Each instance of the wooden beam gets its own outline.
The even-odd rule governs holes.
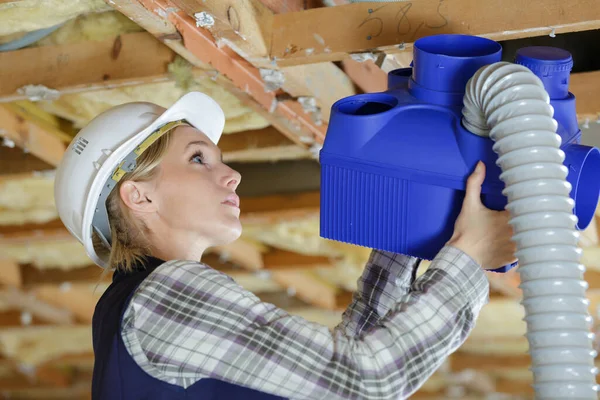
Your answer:
[[[323,6],[323,0],[283,0],[285,1],[278,0],[260,0],[260,2],[266,6],[275,13],[280,13],[297,11],[301,11],[307,9],[317,8]]]
[[[68,310],[57,307],[37,298],[33,293],[19,290],[15,288],[8,288],[8,289],[0,291],[0,301],[13,307],[19,310],[29,312],[33,316],[45,321],[51,322],[57,324],[71,324],[75,322],[74,315]]]
[[[357,61],[347,56],[342,62],[343,69],[353,82],[365,92],[369,93],[385,91],[387,87],[387,74],[371,60]]]
[[[269,59],[269,49],[271,44],[272,28],[274,12],[258,0],[170,0],[173,4],[182,9],[190,16],[201,16],[198,23],[204,28],[211,32],[217,43],[229,47],[239,55],[258,68],[263,68],[266,72],[274,74],[281,73],[281,82],[276,85],[293,97],[313,97],[320,110],[314,116],[328,122],[332,104],[341,98],[353,95],[355,91],[351,81],[345,73],[333,63],[328,62],[311,65],[303,65],[281,68],[277,67],[277,60]],[[279,9],[283,9],[285,2],[280,2]]]
[[[569,87],[570,92],[574,94],[576,98],[576,110],[579,120],[589,119],[591,121],[597,121],[600,117],[600,98],[597,93],[600,93],[600,71],[594,71],[592,72],[576,73],[571,75]]]
[[[263,255],[264,268],[270,270],[287,270],[313,268],[328,268],[333,266],[333,265],[329,257],[308,255],[301,254],[294,252],[277,249],[273,249]]]
[[[10,180],[30,177],[41,172],[52,172],[56,167],[23,150],[15,145],[14,147],[9,147],[5,145],[2,145],[2,138],[0,135],[0,184]],[[13,143],[7,143],[11,145]]]
[[[255,245],[241,238],[232,243],[214,248],[225,260],[230,261],[248,270],[255,271],[260,270],[264,268],[264,262],[259,248]]]
[[[0,258],[0,284],[13,287],[20,288],[23,282],[23,278],[19,264],[12,260]]]
[[[417,2],[392,2],[384,4],[375,4],[367,2],[331,7],[307,10],[276,15],[273,23],[270,58],[276,58],[280,66],[302,64],[325,61],[342,60],[350,53],[370,51],[398,51],[398,45],[412,43],[418,38],[437,34],[456,33],[482,36],[497,40],[505,40],[594,29],[600,28],[600,10],[595,0],[574,0],[567,5],[560,0],[532,0],[525,3],[520,0],[492,0],[488,1],[464,0],[453,1],[421,0]]]
[[[217,42],[230,47],[235,51],[254,65],[262,63],[261,67],[268,67],[270,62],[268,58],[270,43],[272,35],[271,30],[273,22],[273,12],[258,0],[171,0],[169,1],[182,10],[191,17],[200,14],[197,18],[199,26],[210,31]]]
[[[0,53],[0,102],[28,99],[27,92],[22,89],[29,85],[41,85],[46,88],[56,91],[52,96],[58,97],[62,94],[84,92],[166,81],[173,79],[168,70],[168,64],[174,60],[176,53],[147,32],[137,32],[124,34],[110,39],[94,42],[82,42],[29,48],[8,52]]]
[[[27,311],[23,311],[18,309],[10,309],[12,310],[0,311],[0,330],[3,329],[17,327],[21,327],[25,325],[30,326],[50,325],[57,323],[54,321],[49,321],[38,316],[32,314]]]
[[[50,128],[33,119],[30,119],[22,114],[18,106],[11,104],[0,104],[0,136],[12,142],[18,146],[53,166],[58,165],[67,146],[63,139]]]
[[[219,142],[219,147],[223,153],[223,158],[226,163],[233,162],[242,162],[285,159],[290,158],[309,158],[310,152],[294,143],[272,126],[266,128],[223,135]]]
[[[20,226],[0,226],[0,245],[4,245],[28,243],[43,241],[68,240],[73,240],[73,237],[67,230],[59,219],[56,219],[44,224],[27,224]]]
[[[69,311],[72,315],[76,317],[79,322],[88,323],[92,323],[93,312],[101,294],[93,292],[95,286],[84,283],[82,284],[70,284],[65,287],[49,284],[37,286],[32,292],[41,300],[56,307]]]
[[[450,360],[451,369],[456,372],[467,369],[471,369],[481,371],[490,371],[506,369],[526,368],[531,365],[531,359],[529,354],[509,355],[493,355],[489,356],[481,354],[477,354],[462,352],[459,350],[450,356],[449,360]]]
[[[303,218],[319,212],[320,204],[320,191],[312,191],[314,192],[293,193],[282,195],[278,195],[243,198],[240,204],[242,212],[242,221],[248,223],[269,223],[281,219]]]
[[[588,269],[600,270],[600,247],[588,247],[583,249],[583,253],[580,262]]]
[[[261,129],[247,131],[236,133],[222,135],[219,144],[219,149],[224,153],[224,157],[231,154],[251,149],[257,149],[295,145],[290,139],[282,135],[278,130],[271,126],[265,128]]]
[[[41,269],[29,264],[23,264],[19,266],[20,268],[20,273],[22,277],[22,284],[24,289],[31,289],[43,285],[55,285],[58,287],[65,285],[84,283],[92,285],[99,283],[110,283],[112,280],[112,272],[108,273],[104,279],[99,280],[103,270],[96,265],[91,265],[84,267],[65,270],[59,268]]]
[[[196,26],[196,20],[181,10],[176,9],[166,0],[105,0],[113,7],[129,17],[141,26],[153,28],[157,24],[157,20],[162,20],[165,26],[157,31],[150,31],[160,40],[194,65],[198,63],[211,65],[218,74],[213,75],[218,83],[229,90],[245,104],[250,106],[294,142],[304,147],[315,141],[322,142],[327,128],[324,124],[319,125],[313,121],[310,115],[305,112],[301,103],[294,100],[278,101],[276,92],[269,91],[258,69],[227,47],[219,47],[210,33],[204,29]]]
[[[336,310],[345,307],[338,302],[339,289],[328,282],[309,272],[292,270],[286,271],[275,271],[271,272],[271,277],[274,281],[292,291],[293,294],[305,302],[324,309],[331,310]]]

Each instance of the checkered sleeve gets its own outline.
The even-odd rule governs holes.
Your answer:
[[[139,286],[127,308],[123,321],[122,336],[128,350],[137,363],[149,374],[167,382],[186,387],[207,376],[291,399],[379,399],[406,398],[416,391],[442,363],[445,358],[462,344],[472,329],[480,310],[488,299],[488,281],[482,269],[466,255],[454,247],[444,247],[426,272],[415,280],[410,290],[373,326],[359,337],[349,337],[339,326],[331,330],[324,326],[290,314],[268,303],[261,302],[256,296],[240,287],[229,277],[202,264],[187,262],[169,262],[159,267]]]
[[[376,325],[381,318],[408,292],[416,276],[416,271],[421,261],[417,258],[390,252],[378,250],[373,250],[357,283],[357,289],[353,294],[351,302],[342,315],[342,322],[338,328],[349,336],[359,336],[365,331]]]

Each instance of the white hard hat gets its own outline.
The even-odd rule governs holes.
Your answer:
[[[69,231],[74,236],[83,244],[88,255],[95,264],[106,268],[108,260],[95,252],[92,240],[92,232],[95,231],[106,244],[111,245],[110,231],[105,203],[107,196],[125,173],[134,169],[136,158],[161,135],[179,124],[186,123],[205,133],[210,140],[217,144],[224,128],[225,118],[222,108],[210,97],[200,92],[191,92],[184,95],[168,109],[146,102],[133,102],[114,107],[98,115],[75,136],[66,151],[56,171],[54,186],[55,201],[60,219]]]

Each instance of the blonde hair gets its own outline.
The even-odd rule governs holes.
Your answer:
[[[134,170],[125,174],[113,189],[106,200],[106,204],[111,232],[111,249],[107,249],[95,232],[92,237],[95,250],[100,257],[108,257],[108,264],[102,277],[112,269],[131,273],[135,264],[141,261],[143,257],[150,256],[150,244],[148,238],[149,229],[140,219],[135,218],[131,210],[122,200],[120,194],[121,185],[128,180],[141,182],[153,180],[158,172],[158,167],[167,150],[173,130],[170,130],[159,138],[143,152],[137,160]]]

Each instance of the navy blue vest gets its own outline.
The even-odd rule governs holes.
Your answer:
[[[210,378],[201,379],[186,389],[154,378],[141,369],[127,351],[120,333],[121,321],[127,305],[133,293],[140,283],[156,268],[165,261],[148,256],[143,265],[138,265],[133,273],[115,272],[111,284],[98,302],[94,313],[92,325],[95,360],[92,384],[92,400],[168,400],[191,399],[230,400],[234,399],[255,400],[280,400],[284,398]]]

